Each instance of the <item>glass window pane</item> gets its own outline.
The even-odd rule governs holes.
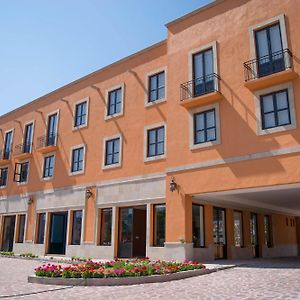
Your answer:
[[[165,205],[155,205],[154,208],[154,244],[155,246],[164,247],[165,239],[165,219],[166,209]]]
[[[163,143],[158,143],[157,148],[157,153],[155,154],[160,155],[164,154],[164,143],[162,142]]]
[[[234,238],[235,246],[242,247],[243,245],[243,229],[242,216],[242,212],[234,211]]]
[[[207,125],[206,123],[207,128],[214,127],[215,127],[215,111],[213,110],[214,111],[207,112],[206,117],[206,121]]]
[[[148,156],[155,156],[156,154],[156,150],[155,152],[156,146],[155,144],[150,144],[148,147]]]
[[[214,73],[213,66],[213,50],[211,49],[206,51],[205,51],[204,55],[205,67],[205,75],[209,75],[213,73]]]
[[[112,221],[112,209],[110,208],[108,209],[101,209],[101,219],[100,238],[100,245],[105,246],[110,246],[111,244],[111,239]]]
[[[81,240],[81,236],[82,218],[82,211],[80,210],[78,211],[74,211],[73,214],[73,220],[72,233],[72,237],[71,244],[74,245],[80,245]]]
[[[275,119],[275,114],[273,113],[268,113],[270,114],[266,114],[264,117],[264,120],[265,128],[269,128],[274,127],[276,126]]]
[[[270,112],[274,111],[273,96],[271,95],[267,95],[269,96],[264,96],[263,99],[263,109],[264,113]]]
[[[150,130],[148,131],[149,139],[149,143],[152,144],[156,142],[156,131],[154,130]]]
[[[157,131],[157,141],[159,142],[163,142],[164,140],[164,128],[159,128]]]
[[[204,76],[203,56],[203,53],[199,53],[193,56],[193,71],[194,79],[196,79]]]
[[[278,126],[286,125],[291,123],[290,120],[289,111],[287,110],[282,110],[284,111],[279,111],[278,114]]]
[[[164,98],[165,96],[165,91],[164,87],[162,87],[158,89],[158,94],[157,98],[160,99]]]
[[[158,87],[164,87],[165,83],[165,73],[163,72],[159,74],[158,75]]]
[[[216,131],[213,127],[212,129],[208,129],[207,132],[207,141],[212,141],[216,140]]]
[[[268,44],[267,31],[266,29],[262,29],[264,30],[257,31],[256,34],[256,40],[258,53],[257,54],[259,58],[265,56],[269,54]],[[264,62],[265,62],[269,61],[268,57]]]
[[[197,132],[196,133],[196,141],[194,142],[198,143],[202,143],[205,142],[205,132],[203,131],[199,131]]]
[[[157,89],[157,77],[155,76],[151,76],[150,79],[150,90],[154,90]]]
[[[283,92],[277,93],[276,95],[276,99],[277,109],[283,109],[288,108],[288,103],[287,92],[285,91]]]
[[[204,123],[204,114],[202,113],[200,114],[198,114],[194,117],[196,117],[196,130],[203,130],[205,128]]]
[[[37,238],[36,240],[37,244],[43,244],[44,242],[45,222],[46,224],[46,215],[45,213],[42,213],[38,214],[38,231]]]
[[[277,24],[272,26],[271,26],[269,30],[270,30],[270,37],[271,49],[272,53],[279,51],[282,51],[282,44],[281,39],[280,28],[279,24]],[[280,57],[280,55],[276,55],[275,59],[281,58]]]
[[[205,246],[204,235],[204,211],[203,206],[197,205],[193,205],[192,208],[192,227],[193,239],[194,247],[203,247]]]
[[[150,101],[153,101],[157,99],[157,90],[154,90],[150,92]]]

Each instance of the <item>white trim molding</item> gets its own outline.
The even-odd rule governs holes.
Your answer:
[[[208,147],[220,144],[221,142],[221,138],[220,129],[221,131],[220,124],[220,123],[219,103],[216,103],[202,107],[198,107],[189,111],[189,144],[190,150],[194,150]],[[194,124],[194,116],[195,114],[203,112],[214,109],[215,111],[215,115],[216,135],[216,140],[197,144],[194,143],[194,129],[195,131]]]
[[[294,97],[293,84],[290,82],[286,83],[285,83],[267,88],[262,90],[257,91],[254,95],[254,97],[257,120],[257,133],[258,135],[262,135],[285,131],[288,130],[295,129],[297,126],[296,119],[296,115],[294,101]],[[275,92],[279,91],[287,89],[288,93],[289,109],[291,121],[291,124],[282,126],[280,126],[268,129],[262,129],[261,101],[259,97]]]
[[[125,83],[123,82],[106,90],[105,95],[105,112],[104,119],[107,120],[118,117],[123,116],[124,112],[124,107],[125,89]],[[121,88],[121,109],[119,113],[116,113],[112,115],[108,115],[109,96],[110,92],[112,92],[117,89]]]
[[[69,176],[73,176],[80,175],[85,173],[85,169],[86,153],[86,145],[84,144],[81,144],[73,146],[70,149],[70,161]],[[83,148],[83,166],[82,170],[74,172],[72,172],[72,167],[73,155],[73,151],[80,148]]]
[[[72,129],[73,131],[81,129],[88,126],[89,116],[89,104],[90,100],[89,96],[88,96],[84,98],[75,102],[73,106],[73,112],[72,125]],[[86,102],[86,120],[85,124],[83,124],[79,126],[75,126],[76,112],[76,108],[79,104],[83,103]]]
[[[103,138],[102,155],[102,170],[117,168],[122,166],[123,148],[123,138],[122,134],[118,133],[118,134],[111,136]],[[119,162],[114,164],[108,165],[105,164],[106,158],[106,143],[111,140],[113,140],[114,139],[119,139]]]
[[[145,92],[145,96],[144,101],[145,107],[152,107],[152,106],[166,101],[167,97],[167,66],[165,66],[160,68],[159,68],[150,72],[145,75],[145,88],[146,86]],[[162,72],[164,72],[165,80],[164,93],[164,97],[160,99],[153,101],[149,101],[149,97],[150,95],[149,91],[150,87],[150,77],[158,74]]]
[[[144,162],[148,162],[153,161],[164,159],[166,158],[167,150],[167,124],[164,122],[161,122],[157,123],[150,125],[144,127]],[[148,131],[154,129],[158,128],[160,127],[164,127],[164,154],[151,157],[148,157],[147,153],[148,151]]]
[[[44,181],[49,181],[54,179],[55,173],[56,154],[56,152],[50,152],[52,153],[48,153],[44,155],[43,156],[43,160],[42,169],[41,180]],[[45,160],[47,157],[51,157],[52,156],[54,157],[53,168],[53,175],[50,177],[44,177],[45,165]]]

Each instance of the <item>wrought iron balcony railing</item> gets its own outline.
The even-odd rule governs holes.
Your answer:
[[[0,152],[0,160],[9,160],[11,155],[11,150],[1,149]]]
[[[181,101],[192,98],[201,96],[210,93],[214,92],[219,91],[219,82],[220,78],[218,74],[214,73],[198,78],[194,79],[185,83],[181,84]]]
[[[292,68],[293,64],[293,55],[289,49],[284,49],[265,56],[248,61],[244,63],[245,81],[249,81],[283,71]]]
[[[32,143],[21,143],[23,144],[16,145],[14,149],[14,154],[17,155],[29,153],[31,153],[32,147]]]
[[[56,146],[57,136],[57,134],[55,133],[47,135],[45,135],[41,136],[37,138],[37,149],[43,148],[51,146]]]

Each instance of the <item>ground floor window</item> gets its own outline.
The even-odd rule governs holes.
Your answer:
[[[273,245],[272,238],[272,234],[271,217],[269,215],[265,215],[264,218],[264,229],[265,245],[268,247],[272,247]]]
[[[234,242],[236,247],[243,247],[243,216],[241,211],[234,211]]]
[[[112,226],[112,208],[104,208],[106,209],[101,209],[101,219],[100,238],[100,245],[105,246],[111,246],[111,242]]]
[[[26,216],[25,214],[21,214],[23,215],[19,215],[18,230],[18,236],[17,243],[23,243],[24,241],[25,226],[25,222]]]
[[[157,204],[159,205],[154,205],[154,243],[153,241],[154,246],[163,247],[164,247],[165,239],[165,224],[166,208],[165,204]]]
[[[36,243],[39,244],[44,244],[44,237],[45,229],[46,217],[46,213],[40,213],[37,215],[38,225],[37,223],[37,228]]]
[[[205,247],[204,230],[204,207],[201,205],[199,205],[193,204],[192,209],[192,223],[193,239],[194,247]]]
[[[82,210],[76,210],[78,211],[73,211],[73,215],[72,230],[72,235],[71,244],[74,245],[80,245],[81,241],[81,237],[82,219]]]

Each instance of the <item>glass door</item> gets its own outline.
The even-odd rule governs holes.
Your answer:
[[[133,256],[133,208],[129,208],[125,207],[127,208],[120,208],[119,217],[119,234],[118,253],[118,257],[123,258],[129,258]]]
[[[274,25],[264,28],[255,32],[256,44],[256,48],[258,63],[258,72],[259,76],[265,76],[277,72],[284,70],[285,66],[284,61],[281,36],[280,27],[279,23]]]
[[[49,248],[48,253],[51,254],[60,254],[64,255],[65,254],[66,242],[67,222],[67,218],[68,214],[67,212],[60,212],[56,213],[52,213],[51,216],[50,232],[49,241]]]
[[[15,226],[15,216],[6,216],[4,217],[3,234],[3,238],[1,247],[1,251],[12,251],[13,249],[14,238]]]
[[[54,115],[49,116],[48,120],[47,137],[47,146],[52,146],[56,144],[56,140],[57,122],[57,114],[52,114]]]
[[[30,153],[31,151],[32,146],[33,128],[33,123],[31,123],[25,126],[25,130],[23,150],[24,153]]]
[[[213,212],[213,233],[215,252],[215,259],[223,259],[227,258],[226,237],[226,213],[225,209],[221,208],[218,208],[214,207]]]
[[[250,216],[250,235],[251,245],[253,257],[259,257],[259,254],[258,231],[257,214],[253,213],[251,213]]]

